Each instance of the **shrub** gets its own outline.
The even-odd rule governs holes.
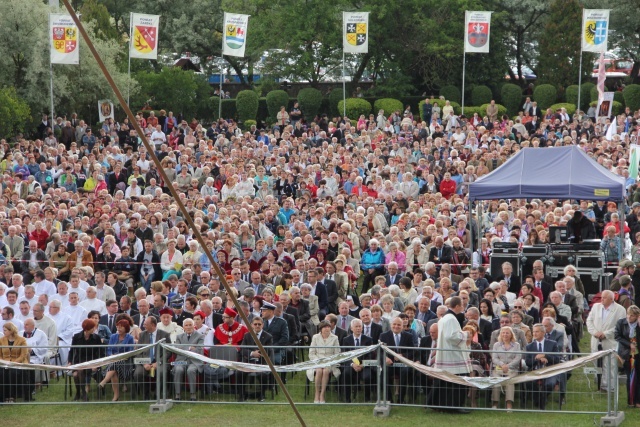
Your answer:
[[[251,127],[252,126],[257,124],[258,123],[254,120],[245,120],[243,124],[243,129],[246,131],[248,131]]]
[[[507,114],[507,109],[505,106],[498,104],[495,105],[498,107],[498,116],[499,118],[506,114]],[[475,107],[479,109],[478,110],[479,115],[483,116],[486,115],[486,111],[489,104],[484,104],[479,107]],[[467,106],[466,108],[465,106],[465,114],[466,112]]]
[[[347,98],[346,101],[346,117],[357,121],[360,115],[368,116],[369,113],[371,113],[372,109],[371,103],[364,99],[358,98]],[[338,110],[343,112],[344,105],[344,101],[340,101],[338,104]]]
[[[539,108],[543,110],[547,109],[549,106],[554,104],[557,100],[557,90],[555,86],[548,84],[543,84],[538,86],[534,89],[533,98],[537,103]]]
[[[404,111],[404,107],[401,101],[391,98],[382,98],[374,101],[374,115],[380,110],[384,110],[384,115],[389,116],[393,112],[397,110]]]
[[[622,104],[621,103],[614,100],[613,103],[612,114],[617,116],[618,115],[624,112],[624,108]],[[588,104],[592,107],[597,107],[598,102],[597,100],[593,101]]]
[[[472,106],[465,106],[464,113],[466,117],[471,118],[476,113],[478,113],[478,115],[482,116],[482,112],[481,114],[480,109],[482,107]]]
[[[571,103],[558,103],[553,105],[552,105],[548,108],[551,108],[554,112],[559,109],[561,108],[565,108],[566,109],[568,114],[571,116],[575,113],[576,109],[576,105]]]
[[[343,111],[338,108],[339,102],[343,100],[343,91],[340,87],[340,89],[334,89],[330,92],[328,97],[329,101],[329,111],[332,117],[339,116],[343,115]]]
[[[493,95],[490,88],[484,85],[477,85],[472,88],[471,97],[472,105],[481,105],[490,103],[493,97]]]
[[[633,111],[640,109],[640,85],[634,84],[626,86],[622,93],[623,93],[625,104],[628,107]]]
[[[284,107],[287,108],[289,100],[288,94],[283,90],[276,90],[269,92],[266,96],[266,101],[268,109],[269,114],[269,118],[272,123],[276,121],[277,114],[282,106],[286,106]]]
[[[239,121],[244,122],[247,120],[255,120],[257,115],[259,103],[259,98],[255,91],[249,90],[244,90],[239,92],[236,98],[236,105],[238,116]]]
[[[577,105],[578,99],[579,86],[577,85],[571,85],[566,88],[565,93],[565,97],[566,103],[570,104]]]
[[[522,95],[522,91],[520,87],[512,83],[508,83],[503,85],[501,92],[502,103],[506,108],[508,114],[512,116],[517,114],[521,106]]]
[[[446,99],[457,103],[461,103],[461,98],[462,98],[460,89],[458,87],[451,85],[444,86],[439,90],[439,95],[444,97]]]
[[[614,94],[614,101],[619,102],[624,108],[626,105],[624,97],[623,92],[619,91],[615,91]]]
[[[581,89],[581,110],[583,111],[587,111],[589,104],[591,100],[591,93],[594,88],[596,88],[596,85],[590,82],[586,82],[582,84]]]
[[[297,99],[301,111],[304,116],[308,122],[311,122],[319,112],[322,104],[322,93],[318,89],[312,88],[305,88],[299,91]]]

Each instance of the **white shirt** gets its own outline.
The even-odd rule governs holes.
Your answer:
[[[50,312],[48,315],[56,324],[56,328],[58,337],[60,338],[61,342],[68,345],[72,343],[72,338],[74,334],[70,317],[61,310],[58,314],[54,316]]]
[[[42,364],[44,360],[44,356],[46,355],[48,350],[47,346],[49,345],[47,336],[44,332],[37,328],[35,328],[31,337],[26,337],[27,332],[23,332],[23,336],[26,338],[27,344],[30,348],[30,362],[33,364]]]
[[[156,129],[151,135],[151,139],[154,145],[161,145],[166,142],[166,135],[161,131],[157,131]]]
[[[83,330],[81,325],[83,321],[87,318],[87,311],[83,307],[79,305],[73,306],[70,305],[64,309],[64,314],[70,317],[71,323],[71,328],[74,334]]]
[[[55,284],[45,279],[40,282],[34,282],[33,285],[35,287],[35,291],[36,295],[41,295],[46,294],[49,298],[57,292]]]
[[[88,299],[84,300],[78,304],[88,312],[95,310],[100,312],[100,316],[101,315],[107,314],[106,306],[105,302],[97,298]]]

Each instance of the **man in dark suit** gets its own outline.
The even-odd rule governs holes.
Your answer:
[[[262,275],[258,272],[256,271],[251,273],[251,282],[250,286],[254,291],[256,296],[257,295],[261,295],[265,288],[265,284],[263,283],[262,282]]]
[[[183,304],[181,300],[177,300],[172,302],[171,306],[174,312],[173,321],[179,326],[183,327],[183,322],[187,319],[193,319],[193,314],[183,311]]]
[[[312,294],[316,295],[318,298],[319,311],[318,316],[320,320],[323,320],[329,311],[328,310],[328,295],[326,287],[321,281],[318,281],[318,277],[324,277],[324,269],[320,268],[321,272],[320,274],[317,269],[313,269],[309,270],[307,274],[308,282],[312,287]]]
[[[492,328],[492,323],[484,319],[480,318],[480,313],[477,307],[470,307],[465,313],[465,317],[468,322],[472,320],[478,323],[479,331],[482,336],[482,342],[483,348],[488,349],[491,339],[493,329]]]
[[[337,326],[338,318],[336,315],[331,313],[326,316],[325,320],[329,321],[332,327],[332,331],[331,332],[338,337],[339,344],[342,345],[342,342],[347,335],[347,331]]]
[[[515,296],[519,295],[521,287],[521,281],[518,275],[514,273],[513,269],[513,265],[509,262],[504,262],[502,265],[502,274],[496,278],[497,283],[503,280],[507,281],[508,287],[508,291],[512,292],[517,295]]]
[[[296,342],[299,340],[301,332],[301,325],[298,314],[298,310],[295,308],[290,306],[290,295],[284,291],[280,296],[279,302],[274,304],[276,306],[275,315],[286,320],[290,332],[289,335],[289,343],[291,344]],[[281,309],[277,308],[279,304],[283,307]]]
[[[256,392],[256,397],[259,402],[265,401],[265,392],[268,388],[270,383],[271,374],[266,372],[264,373],[252,374],[240,371],[237,371],[238,379],[238,401],[243,402],[247,400],[246,389],[246,385],[249,378],[254,375],[256,379],[256,387],[259,391]],[[242,342],[241,355],[242,362],[264,365],[266,364],[265,359],[258,349],[251,335],[248,333],[244,335]],[[259,317],[254,317],[250,324],[263,347],[268,347],[273,345],[273,337],[267,332],[263,330],[264,323],[263,319]],[[273,360],[273,349],[268,348],[267,351],[270,359]]]
[[[117,301],[113,299],[110,299],[105,302],[107,311],[107,314],[101,316],[99,321],[99,325],[100,324],[108,326],[112,334],[116,333],[116,319],[118,312],[118,305]]]
[[[542,111],[540,107],[538,107],[537,102],[534,101],[528,111],[529,111],[530,116],[537,118],[539,120],[542,116]]]
[[[351,404],[352,396],[352,385],[357,385],[360,381],[364,381],[365,402],[371,402],[371,395],[375,381],[375,375],[372,375],[371,368],[363,366],[363,360],[371,360],[375,358],[375,352],[371,352],[359,357],[358,362],[351,360],[345,361],[342,365],[342,380],[345,402]],[[363,330],[362,320],[354,319],[351,323],[351,328],[352,334],[345,337],[342,343],[342,351],[344,352],[372,345],[373,343],[371,338],[362,334]]]
[[[133,394],[136,395],[139,391],[137,386],[142,385],[143,395],[144,400],[150,400],[150,391],[149,387],[150,383],[146,379],[151,376],[154,371],[159,375],[162,375],[163,369],[158,369],[158,364],[156,357],[157,346],[140,354],[138,357],[143,358],[149,358],[151,362],[136,365],[134,373],[134,383]],[[149,316],[145,318],[144,326],[144,330],[139,337],[138,344],[143,345],[152,344],[164,339],[166,344],[171,344],[171,340],[170,336],[167,332],[157,329],[158,320],[154,316]],[[161,393],[161,390],[157,390],[158,397]],[[160,384],[162,384],[162,379],[160,376]]]
[[[452,247],[448,245],[445,245],[442,236],[437,236],[435,240],[435,244],[431,249],[429,255],[428,261],[433,262],[439,269],[442,264],[447,263],[451,263],[453,258],[452,251]]]
[[[48,265],[47,257],[44,251],[38,248],[38,242],[32,239],[29,243],[29,249],[23,253],[20,266],[24,284],[31,284],[33,280],[35,272],[39,270],[44,270]]]
[[[418,309],[416,313],[416,319],[420,320],[423,324],[423,327],[426,328],[428,321],[437,318],[435,311],[431,311],[431,305],[432,301],[424,297],[419,300],[418,305]]]
[[[399,285],[400,280],[402,276],[399,272],[398,265],[394,262],[390,262],[387,267],[388,273],[384,276],[385,280],[386,288],[394,284]]]
[[[120,298],[119,310],[118,311],[119,314],[123,313],[128,315],[132,317],[139,313],[138,312],[138,311],[132,308],[132,302],[131,298],[127,295],[125,295]]]
[[[139,313],[134,315],[132,318],[135,325],[139,326],[142,331],[145,331],[146,327],[146,318],[153,317],[158,321],[159,317],[150,312],[149,305],[148,301],[145,299],[141,299],[138,304]]]
[[[552,282],[547,282],[544,278],[544,272],[542,269],[534,267],[533,272],[534,284],[534,288],[538,288],[541,292],[543,297],[543,301],[540,301],[541,305],[548,300],[549,294],[553,291],[553,287]]]
[[[533,325],[533,341],[526,346],[525,363],[529,369],[534,370],[557,364],[560,360],[559,356],[551,353],[559,352],[557,342],[545,339],[545,333],[544,326],[540,324]],[[543,379],[540,382],[536,381],[525,383],[525,387],[527,391],[527,397],[530,392],[533,392],[533,401],[541,410],[545,410],[547,395],[551,392],[557,381],[557,376]]]
[[[334,314],[338,312],[337,302],[338,294],[338,290],[337,283],[333,280],[325,277],[323,280],[323,284],[325,285],[327,293],[327,297],[328,309],[329,312]]]
[[[414,346],[413,337],[410,333],[403,331],[403,322],[401,318],[397,317],[391,321],[391,330],[380,335],[379,341],[385,344],[395,352],[410,360],[414,360]],[[394,388],[392,379],[397,375],[399,379],[399,386],[400,390],[397,403],[404,404],[404,399],[409,381],[409,369],[406,365],[398,366],[401,362],[390,356],[389,354],[382,352],[382,363],[386,366],[388,382],[386,400],[393,402],[393,392]]]
[[[371,311],[367,308],[363,308],[360,312],[360,319],[363,323],[363,334],[371,338],[373,344],[377,344],[382,333],[382,327],[372,321]]]
[[[289,342],[289,328],[286,320],[275,315],[276,306],[266,301],[261,308],[261,312],[264,325],[263,329],[273,337],[273,345],[275,346],[286,347]],[[284,352],[280,351],[275,351],[273,360],[275,364],[282,364]]]

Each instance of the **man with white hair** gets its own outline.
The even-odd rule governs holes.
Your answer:
[[[94,310],[100,312],[100,316],[106,314],[106,306],[105,302],[97,298],[97,292],[95,286],[89,286],[86,291],[87,298],[83,301],[78,304],[85,309],[87,313]]]
[[[615,329],[617,321],[626,317],[626,310],[614,301],[614,294],[611,290],[606,290],[601,293],[602,298],[601,303],[595,303],[590,312],[586,323],[587,329],[591,336],[591,351],[594,352],[601,350],[617,349],[618,342],[615,339]],[[603,372],[602,376],[601,389],[612,392],[615,388],[615,384],[608,384],[608,378],[615,379],[615,370],[617,367],[616,363],[609,363],[611,358],[605,357],[603,360]]]
[[[571,308],[567,304],[563,303],[562,298],[562,294],[557,291],[552,291],[549,296],[549,301],[553,303],[557,310],[559,315],[563,316],[569,320],[571,319]],[[565,284],[563,282],[556,282],[556,288],[559,283]]]
[[[61,311],[62,304],[59,300],[54,300],[49,303],[49,317],[55,322],[57,334],[59,340],[58,342],[61,347],[59,347],[60,360],[61,366],[66,366],[69,352],[69,346],[71,345],[74,332],[73,324],[70,317]]]

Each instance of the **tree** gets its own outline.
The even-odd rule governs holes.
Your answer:
[[[25,130],[26,125],[30,118],[30,111],[29,107],[24,100],[19,97],[13,87],[0,89],[0,137],[5,138],[11,138]]]
[[[616,31],[609,31],[609,51],[618,48],[625,55],[634,61],[633,68],[631,74],[633,83],[640,83],[640,25],[638,25],[638,10],[640,10],[640,0],[607,0],[603,2],[596,2],[593,7],[610,9],[610,28]]]
[[[196,114],[196,98],[198,89],[198,85],[194,77],[195,75],[193,71],[185,71],[179,68],[173,67],[164,67],[160,73],[148,72],[143,72],[136,74],[136,78],[140,83],[140,94],[133,100],[133,104],[141,107],[145,102],[149,102],[152,108],[169,110],[173,111],[176,115],[181,115],[186,118],[190,118]]]
[[[553,0],[550,6],[548,19],[539,41],[539,59],[536,71],[539,83],[555,84],[562,93],[566,87],[578,81],[579,66],[581,51],[581,33],[582,7],[578,0]],[[586,78],[592,71],[588,66],[583,68],[583,82]],[[592,55],[584,54],[583,60],[586,64],[590,64],[589,60]]]
[[[526,65],[533,70],[537,52],[536,46],[536,42],[544,25],[544,19],[548,13],[549,9],[549,2],[537,0],[499,0],[500,8],[496,9],[504,12],[508,15],[508,19],[495,20],[496,24],[504,28],[508,55],[515,65],[516,73],[509,66],[508,71],[511,81],[524,84],[525,80],[515,76],[523,76],[523,66]]]
[[[0,3],[0,14],[3,18],[3,23],[0,27],[0,79],[5,85],[15,87],[17,93],[29,106],[32,112],[49,111],[50,99],[45,94],[49,94],[49,36],[48,19],[49,7],[42,2],[27,2],[19,0],[5,0]],[[104,98],[109,98],[115,101],[115,97],[84,41],[80,38],[80,65],[53,65],[54,85],[54,102],[56,113],[62,115],[74,112],[95,112],[97,101]],[[121,49],[119,42],[111,40],[102,40],[95,35],[93,22],[87,22],[85,27],[109,71],[121,90],[127,89],[128,81],[127,75],[119,72],[116,66],[116,58]],[[136,85],[133,81],[131,92],[135,93]]]

